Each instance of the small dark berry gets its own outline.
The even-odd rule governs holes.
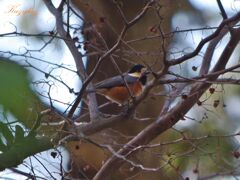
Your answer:
[[[56,158],[57,154],[57,152],[53,151],[52,150],[51,155],[53,158]]]
[[[216,108],[217,108],[220,102],[220,100],[214,100],[213,106]]]
[[[182,94],[182,99],[185,99],[183,100],[187,99],[188,96],[186,94]]]
[[[196,66],[192,66],[192,69],[193,71],[197,71],[197,67]]]
[[[215,92],[215,88],[209,88],[209,92],[212,94]]]

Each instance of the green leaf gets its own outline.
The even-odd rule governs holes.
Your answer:
[[[0,132],[7,142],[7,146],[11,146],[13,144],[14,140],[14,139],[13,135],[11,131],[6,124],[5,124],[1,122],[0,123]]]
[[[0,171],[4,170],[6,168],[16,166],[22,163],[24,159],[30,156],[35,154],[49,149],[53,147],[53,143],[51,142],[50,138],[46,137],[42,137],[38,136],[35,132],[34,130],[34,133],[29,133],[28,135],[24,136],[24,130],[21,126],[17,125],[15,127],[16,131],[15,132],[15,141],[12,133],[8,127],[8,125],[0,122],[0,132],[5,139],[7,143],[7,147],[4,143],[3,138],[1,139],[0,137]]]
[[[2,153],[0,153],[0,171],[2,171],[6,168],[8,168],[16,166],[22,163],[24,159],[32,155],[34,155],[37,153],[53,148],[53,144],[51,142],[49,138],[45,137],[35,137],[25,136],[21,141],[17,143],[12,145],[12,146]]]
[[[16,130],[15,135],[15,142],[17,143],[21,141],[24,137],[24,130],[21,126],[17,125],[15,127]]]
[[[6,124],[0,121],[0,171],[6,168],[16,166],[20,164],[25,158],[53,147],[53,145],[49,137],[42,137],[38,135],[36,129],[38,128],[39,124],[34,125],[36,121],[38,116],[37,117],[38,112],[45,108],[33,91],[30,86],[30,82],[27,70],[20,65],[15,62],[0,57],[0,105],[4,112],[9,112],[17,119],[18,123],[22,124],[27,129],[29,129],[31,133],[25,134],[23,126],[17,125],[15,127],[15,133],[10,129],[10,125]]]
[[[0,137],[0,151],[3,152],[7,150],[7,146],[4,144],[2,139]]]
[[[30,87],[30,83],[26,69],[25,69],[20,65],[12,61],[2,58],[0,58],[0,104],[2,104],[5,111],[9,111],[20,121],[24,123],[27,127],[31,127],[32,123],[36,116],[36,107],[39,103],[40,102]]]

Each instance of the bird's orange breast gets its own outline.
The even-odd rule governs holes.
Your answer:
[[[142,92],[142,85],[138,82],[136,82],[136,83],[128,85],[129,89],[128,91],[127,87],[125,86],[120,86],[114,87],[107,89],[102,89],[98,92],[101,94],[105,96],[110,100],[119,104],[123,104],[126,103],[131,96],[132,93],[132,95],[135,97],[139,96]],[[131,93],[130,95],[129,90],[131,91]]]

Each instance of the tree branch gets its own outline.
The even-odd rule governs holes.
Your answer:
[[[150,0],[139,14],[128,23],[126,23],[121,32],[118,38],[116,43],[105,53],[100,57],[92,72],[90,74],[85,80],[82,85],[82,87],[71,110],[68,117],[70,118],[71,116],[74,112],[81,100],[85,90],[96,74],[100,66],[104,60],[110,56],[111,56],[112,52],[113,54],[121,44],[122,41],[128,29],[130,28],[140,20],[146,13],[149,8],[154,2],[154,0]],[[96,118],[92,118],[90,119],[94,119]],[[90,108],[89,108],[90,110],[92,109]],[[94,93],[89,93],[92,94]],[[93,90],[93,87],[92,88]]]
[[[227,19],[228,18],[225,10],[221,2],[221,0],[217,0],[217,3],[221,12],[221,14],[223,18],[223,19]]]
[[[179,64],[197,55],[201,50],[204,45],[210,41],[218,36],[222,30],[223,29],[227,26],[225,25],[232,25],[236,23],[239,21],[240,16],[240,12],[237,13],[237,14],[232,17],[228,19],[223,20],[218,27],[215,32],[210,35],[202,40],[200,42],[193,52],[187,54],[179,58],[175,59],[169,61],[168,64],[172,66],[175,65]],[[231,24],[232,22],[233,24]]]
[[[55,16],[56,20],[56,23],[57,31],[64,40],[64,41],[69,49],[74,58],[77,69],[81,79],[83,81],[86,79],[87,75],[86,71],[85,70],[82,58],[82,54],[78,51],[78,49],[75,45],[75,43],[68,33],[66,31],[64,28],[63,22],[62,11],[64,3],[63,2],[65,1],[61,1],[59,8],[56,9],[53,5],[51,1],[52,0],[43,0],[45,4],[51,13]],[[95,94],[91,94],[93,93],[89,94],[88,93],[89,102],[90,102],[89,106],[91,111],[90,116],[94,116],[91,118],[96,118],[98,115],[98,110],[96,105],[97,105],[96,97]],[[68,115],[68,118],[71,118],[73,115],[76,109],[79,104],[78,99],[76,99],[76,103],[74,103],[74,105],[71,109]],[[92,87],[92,85],[90,82],[90,87]]]
[[[159,135],[167,130],[177,123],[192,107],[198,100],[205,91],[209,88],[211,84],[205,83],[194,83],[189,94],[186,99],[180,102],[166,114],[161,116],[154,122],[148,126],[130,141],[121,149],[117,153],[121,156],[129,157],[135,155],[136,151],[132,152],[132,150],[140,145],[144,145],[150,142]],[[223,51],[221,56],[218,61],[213,70],[213,72],[223,70],[231,55],[239,42],[240,38],[240,29],[234,31],[233,35]],[[109,158],[95,176],[93,180],[108,179],[113,174],[115,169],[119,169],[119,168],[125,161],[113,155],[111,158]],[[217,79],[218,75],[217,75],[209,79],[213,80]]]

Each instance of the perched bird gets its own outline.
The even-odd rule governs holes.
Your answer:
[[[147,81],[147,74],[149,73],[146,68],[143,65],[139,64],[134,65],[129,71],[121,75],[118,75],[104,80],[100,82],[95,85],[95,89],[96,93],[97,93],[104,96],[111,101],[121,106],[127,103],[131,98],[132,97],[136,97],[140,95],[143,91],[145,85]],[[92,91],[87,91],[90,92],[94,92]]]

